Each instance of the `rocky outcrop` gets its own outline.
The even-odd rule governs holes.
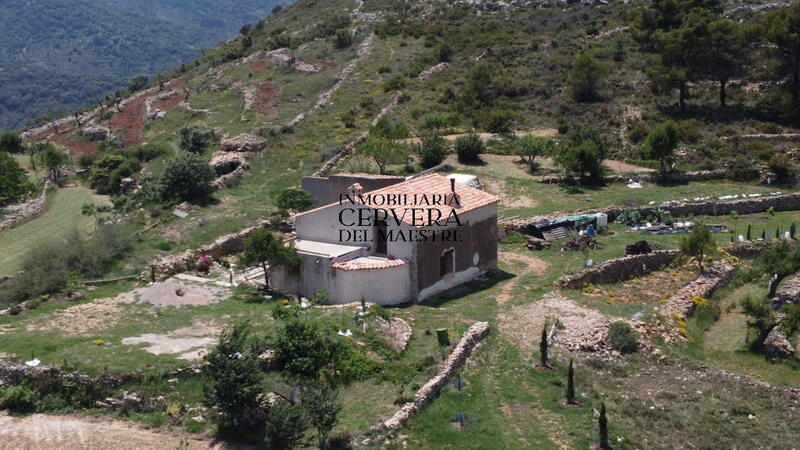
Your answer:
[[[482,339],[488,335],[490,329],[488,322],[475,322],[463,335],[452,352],[444,363],[440,371],[421,388],[417,392],[413,401],[405,404],[389,419],[382,424],[387,431],[397,429],[419,410],[426,405],[435,397],[450,378],[466,361]]]
[[[237,152],[227,152],[219,151],[213,154],[208,164],[214,169],[218,176],[222,176],[235,171],[239,166],[248,166],[246,160],[242,154]]]
[[[800,273],[795,273],[782,281],[775,293],[775,295],[771,300],[771,305],[776,311],[780,311],[786,304],[791,304],[800,303]]]
[[[231,172],[226,174],[219,177],[211,183],[212,188],[216,190],[222,189],[235,186],[239,183],[241,179],[244,175],[249,169],[249,165],[245,163],[238,166]]]
[[[766,354],[772,357],[783,358],[789,358],[794,356],[795,350],[787,338],[781,330],[779,325],[775,325],[767,335],[762,344],[764,350]]]
[[[721,260],[716,262],[692,282],[680,289],[678,293],[669,298],[660,308],[661,313],[668,317],[679,317],[684,319],[690,316],[697,306],[695,299],[699,298],[706,299],[710,298],[716,290],[731,280],[736,269],[735,265],[725,260]]]
[[[220,150],[226,152],[257,152],[266,149],[267,139],[254,135],[245,133],[234,137],[222,139],[220,143]]]
[[[116,139],[116,134],[109,128],[104,126],[96,125],[91,125],[84,128],[81,132],[82,136],[91,141],[111,141]]]
[[[398,353],[402,353],[405,349],[412,334],[412,330],[409,324],[401,318],[394,317],[387,320],[378,317],[375,328],[376,333],[384,338],[391,347]]]

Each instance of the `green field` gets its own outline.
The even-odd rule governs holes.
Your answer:
[[[42,241],[59,235],[76,226],[86,230],[91,224],[91,219],[81,215],[81,205],[92,201],[97,203],[106,201],[106,197],[95,195],[90,189],[81,187],[71,187],[69,188],[61,188],[49,195],[46,211],[38,217],[5,231],[0,232],[0,275],[9,275],[17,271],[20,258],[31,247]]]

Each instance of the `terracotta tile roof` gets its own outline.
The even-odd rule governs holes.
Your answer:
[[[360,257],[352,260],[332,263],[331,267],[335,269],[346,270],[365,270],[382,269],[405,265],[405,260],[397,259],[390,260],[385,258],[371,257]]]
[[[407,203],[393,208],[411,208],[438,209],[441,213],[442,220],[446,219],[454,209],[458,215],[499,202],[499,198],[480,189],[456,182],[455,189],[458,200],[458,204],[447,199],[447,204],[432,205],[424,202],[428,201],[437,196],[441,198],[446,195],[451,200],[451,180],[438,173],[432,173],[362,194],[366,197],[374,198],[389,195],[406,195]],[[338,204],[338,202],[323,206],[298,214],[298,216],[312,214],[316,211]],[[412,225],[413,214],[407,214],[402,217],[403,222]],[[392,208],[392,206],[375,205],[376,208]]]
[[[410,199],[415,194],[423,194],[430,198],[436,195],[451,195],[451,180],[438,173],[432,173],[370,192],[366,195],[385,194],[407,194]],[[437,209],[441,211],[443,220],[455,209],[458,215],[499,202],[499,198],[482,190],[465,184],[455,183],[455,190],[458,200],[458,204],[453,203],[444,205],[411,204],[412,199],[406,207],[418,207],[428,209]],[[411,224],[410,216],[406,215],[404,222]]]

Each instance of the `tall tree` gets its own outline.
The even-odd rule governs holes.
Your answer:
[[[703,272],[703,260],[705,255],[710,252],[713,248],[714,239],[708,227],[699,223],[694,225],[692,231],[681,239],[679,245],[680,253],[696,262],[700,271]]]
[[[311,425],[317,430],[318,445],[321,450],[325,450],[328,446],[327,443],[329,434],[338,420],[338,415],[342,408],[338,400],[338,396],[336,391],[328,387],[310,389],[303,397],[302,401]]]
[[[569,404],[576,404],[575,398],[574,379],[574,374],[573,361],[571,358],[568,369],[567,381],[566,398],[566,402]]]
[[[771,12],[766,17],[764,29],[764,36],[774,47],[778,55],[783,74],[790,74],[791,80],[790,89],[795,106],[800,103],[800,2]]]
[[[29,182],[25,173],[19,166],[18,162],[12,157],[4,152],[0,152],[0,207],[16,202],[26,194],[32,191],[33,185]]]
[[[646,157],[659,160],[660,164],[660,171],[662,180],[666,181],[667,177],[667,161],[672,155],[679,141],[677,125],[671,120],[660,125],[649,132],[645,140],[645,144],[643,148],[643,152]]]
[[[756,39],[752,27],[722,18],[709,22],[705,28],[706,34],[696,43],[702,48],[696,63],[703,74],[719,83],[719,101],[721,106],[726,106],[726,85],[731,78],[741,75],[745,69],[749,54],[748,49]]]
[[[569,90],[574,100],[581,102],[590,101],[598,97],[598,91],[608,75],[608,66],[588,52],[578,55],[573,63],[570,73],[569,80]]]

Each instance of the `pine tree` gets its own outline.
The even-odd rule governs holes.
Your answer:
[[[750,241],[751,239],[751,225],[748,225],[747,231],[746,234],[746,240]]]
[[[606,408],[604,402],[601,402],[599,421],[599,432],[600,442],[599,444],[601,449],[606,450],[611,448],[609,443],[608,432],[608,426],[606,414]]]
[[[568,370],[566,398],[566,402],[569,404],[575,404],[574,378],[573,360],[571,358],[570,361]]]
[[[546,367],[548,364],[548,353],[547,330],[547,323],[545,322],[542,332],[541,337],[540,346],[539,344],[540,352],[540,362],[542,367]]]

